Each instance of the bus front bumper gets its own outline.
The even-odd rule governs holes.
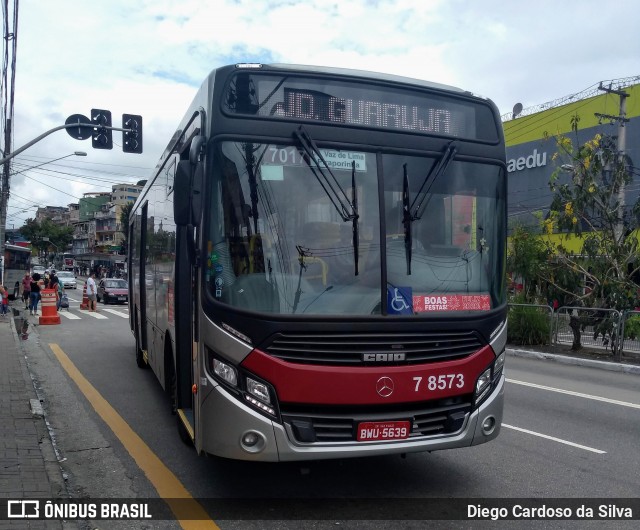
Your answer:
[[[201,416],[200,434],[197,438],[199,448],[206,453],[226,458],[257,461],[302,461],[359,457],[441,450],[481,444],[496,438],[500,432],[503,410],[505,376],[501,374],[496,387],[481,405],[469,415],[460,431],[454,434],[425,436],[397,441],[322,443],[297,443],[286,426],[272,421],[240,402],[222,387],[217,385],[210,389],[201,406]],[[252,433],[250,438],[259,440],[254,446],[248,446],[242,442]],[[212,418],[208,422],[203,418]]]

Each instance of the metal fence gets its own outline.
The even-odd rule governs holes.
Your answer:
[[[578,341],[581,347],[587,348],[611,355],[613,360],[620,361],[623,353],[635,357],[640,357],[640,311],[627,311],[621,312],[612,309],[563,306],[555,311],[550,306],[531,304],[509,304],[509,308],[529,308],[548,315],[550,332],[549,343],[553,345],[572,345]]]

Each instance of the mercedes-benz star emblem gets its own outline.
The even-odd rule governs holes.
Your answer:
[[[390,377],[384,376],[377,381],[376,386],[376,391],[380,396],[385,398],[390,396],[393,392],[394,388],[394,382]]]

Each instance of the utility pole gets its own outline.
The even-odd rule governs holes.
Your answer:
[[[605,119],[618,123],[617,148],[618,158],[623,165],[625,161],[626,141],[626,129],[625,124],[630,121],[626,116],[626,99],[630,95],[622,90],[611,89],[611,85],[605,88],[600,82],[598,89],[609,93],[616,94],[620,97],[619,108],[619,115],[617,116],[595,113],[600,120]],[[618,223],[614,233],[616,242],[621,243],[624,236],[624,219],[625,197],[625,184],[621,181],[618,194]]]
[[[2,165],[2,183],[0,187],[0,256],[3,261],[4,260],[5,250],[5,235],[7,212],[9,199],[10,165],[10,159],[6,159],[11,147],[11,119],[7,117],[4,134],[4,162]],[[0,278],[2,282],[5,278]]]

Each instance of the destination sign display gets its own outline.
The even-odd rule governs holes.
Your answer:
[[[358,126],[408,132],[492,141],[496,141],[498,137],[492,113],[488,105],[451,96],[412,89],[400,85],[396,87],[320,78],[287,77],[273,74],[243,73],[236,75],[228,86],[224,99],[228,112],[272,119],[282,119],[331,123],[338,125]],[[240,89],[249,85],[252,90]]]

